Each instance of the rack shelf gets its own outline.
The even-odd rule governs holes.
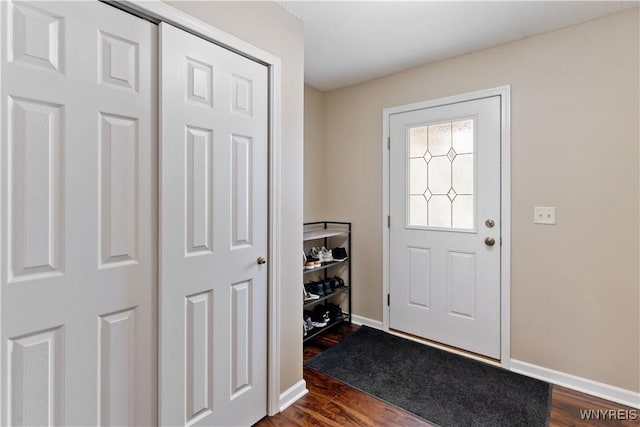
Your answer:
[[[321,229],[319,230],[315,230],[305,231],[303,234],[303,241],[307,241],[326,238],[330,237],[341,236],[347,236],[350,232],[342,230],[326,229]]]
[[[326,300],[330,298],[345,292],[349,291],[351,289],[347,286],[344,287],[340,288],[339,288],[328,295],[323,296],[316,300],[309,301],[303,304],[303,308],[306,309]]]
[[[320,271],[348,262],[350,258],[346,258],[346,259],[338,261],[328,262],[330,263],[325,263],[321,266],[310,269],[305,269],[302,274],[308,274]]]
[[[303,342],[306,342],[310,340],[323,333],[331,328],[344,322],[351,322],[350,315],[349,315],[344,318],[334,321],[321,328],[315,328],[308,332],[307,336],[304,337]]]

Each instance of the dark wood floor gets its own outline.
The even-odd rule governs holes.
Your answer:
[[[266,417],[256,425],[260,427],[275,426],[287,427],[292,426],[346,427],[351,426],[398,426],[415,427],[431,425],[405,412],[318,372],[305,367],[303,373],[309,393],[283,412],[273,417]],[[585,421],[580,418],[580,409],[607,410],[611,409],[631,410],[631,408],[558,386],[553,386],[551,418],[550,426],[640,426],[640,418],[634,420]],[[359,328],[354,325],[344,324],[330,332],[311,341],[304,346],[304,362],[335,344]],[[640,417],[640,411],[634,412]]]

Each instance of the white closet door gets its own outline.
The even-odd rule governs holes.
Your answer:
[[[1,115],[1,343],[2,425],[152,425],[156,423],[156,324],[157,216],[157,118],[157,26],[100,2],[1,2],[2,75]]]
[[[160,303],[160,424],[165,425],[251,425],[266,415],[267,332],[267,265],[258,263],[259,257],[267,257],[267,87],[268,71],[266,67],[169,25],[160,24],[161,62],[161,100]]]

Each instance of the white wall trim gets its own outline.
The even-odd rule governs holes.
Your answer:
[[[280,395],[279,400],[279,408],[280,412],[284,411],[287,408],[293,404],[308,393],[305,380],[301,380],[295,384]]]
[[[376,320],[352,314],[352,323],[359,325],[369,326],[369,327],[381,330],[383,330],[383,322]]]
[[[392,114],[402,113],[494,96],[500,96],[501,101],[501,234],[502,247],[501,255],[501,365],[508,370],[510,363],[510,297],[511,231],[510,164],[511,160],[510,151],[511,142],[510,133],[510,85],[499,87],[431,100],[383,109],[382,117],[383,125],[382,145],[383,171],[382,175],[383,201],[382,211],[383,261],[382,267],[383,273],[382,301],[383,311],[383,330],[389,331],[389,307],[387,303],[387,295],[390,291],[389,240],[390,231],[387,225],[387,217],[390,211],[389,178],[389,160],[388,139],[390,135],[389,121]]]
[[[282,238],[281,181],[281,82],[282,67],[280,58],[212,26],[161,1],[155,0],[121,0],[116,3],[126,9],[157,22],[163,21],[267,66],[269,70],[269,219],[268,228],[269,244],[268,265],[268,342],[267,415],[274,415],[280,411],[280,291],[282,259],[280,252]]]
[[[557,371],[518,360],[511,359],[511,371],[562,386],[584,393],[615,402],[635,408],[640,409],[640,393],[613,386],[570,374]]]

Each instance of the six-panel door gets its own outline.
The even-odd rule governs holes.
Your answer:
[[[160,281],[160,423],[164,425],[251,425],[266,415],[267,331],[267,264],[258,264],[257,258],[267,256],[267,87],[268,71],[264,66],[162,22],[160,26],[161,64]]]
[[[2,425],[152,425],[157,422],[156,387],[157,177],[157,26],[100,2],[2,2],[1,183],[1,341]]]

